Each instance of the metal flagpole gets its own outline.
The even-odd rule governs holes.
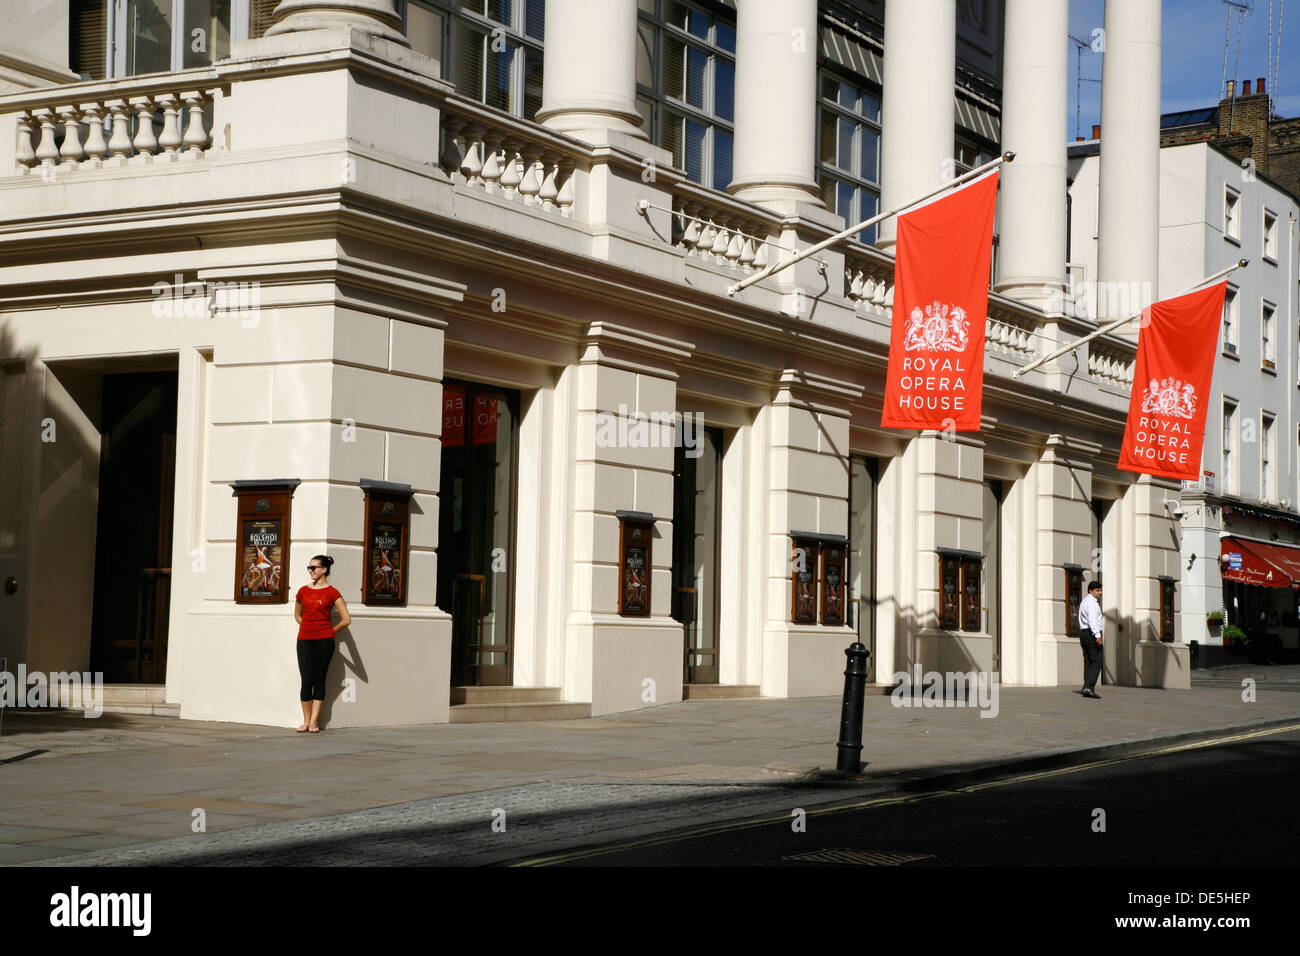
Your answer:
[[[848,228],[817,244],[794,254],[791,258],[768,266],[761,271],[727,288],[726,293],[731,296],[744,289],[869,227],[888,218],[899,214],[933,197],[976,178],[1006,162],[1012,162],[1016,154],[1012,151],[1007,151],[997,158],[960,176],[928,193],[892,210],[882,213]]]
[[[1141,319],[1142,311],[1114,321],[1098,328],[1093,332],[1049,354],[1013,371],[1013,377],[1017,378],[1038,367],[1073,350],[1094,339],[1136,319]],[[1250,260],[1246,258],[1240,258],[1237,263],[1194,284],[1179,295],[1186,295],[1205,285],[1213,282],[1240,268],[1245,268]]]

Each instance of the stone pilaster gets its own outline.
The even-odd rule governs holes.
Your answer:
[[[576,454],[572,475],[572,588],[565,634],[565,698],[591,702],[593,715],[681,700],[683,677],[683,630],[671,616],[674,436],[672,421],[676,406],[676,366],[691,353],[689,344],[606,322],[592,323],[580,360],[565,373],[575,378],[573,414]],[[655,519],[651,574],[651,616],[621,617],[618,612],[619,575],[619,510],[649,512]]]
[[[759,412],[759,429],[765,449],[767,486],[767,558],[761,683],[763,696],[793,697],[835,694],[843,687],[844,649],[857,638],[851,627],[792,623],[792,612],[793,530],[846,537],[848,532],[849,404],[861,394],[861,387],[797,369],[783,371],[774,400]]]
[[[1190,687],[1190,647],[1179,642],[1179,629],[1176,623],[1174,643],[1160,642],[1159,577],[1165,575],[1180,581],[1179,526],[1164,505],[1164,499],[1178,499],[1178,484],[1143,474],[1127,488],[1119,503],[1123,525],[1132,535],[1119,555],[1120,563],[1111,576],[1121,587],[1119,604],[1120,634],[1107,648],[1105,658],[1105,677],[1119,684],[1186,689]],[[1174,611],[1176,622],[1180,596],[1176,586]]]

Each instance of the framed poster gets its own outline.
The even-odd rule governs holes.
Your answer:
[[[1071,564],[1064,564],[1065,580],[1065,635],[1076,639],[1081,636],[1078,619],[1084,584],[1082,566]]]
[[[956,630],[960,628],[959,565],[958,558],[952,554],[939,552],[939,603],[939,627],[943,629]]]
[[[619,556],[620,554],[618,608],[620,616],[649,616],[651,612],[652,545],[654,517],[651,513],[618,510],[616,514],[620,522]]]
[[[287,563],[289,558],[291,503],[294,490],[300,482],[296,479],[241,481],[232,483],[233,495],[238,499],[237,514],[235,585],[234,601],[244,604],[275,604],[288,602],[288,582]]]
[[[362,478],[360,485],[365,496],[363,603],[369,606],[405,606],[407,599],[407,569],[409,553],[409,514],[412,489],[410,485]]]
[[[828,626],[839,626],[844,624],[845,593],[844,588],[846,548],[838,543],[823,543],[821,550],[822,585],[821,624]]]
[[[820,549],[818,541],[814,538],[791,535],[795,546],[792,553],[792,623],[801,624],[817,624],[817,599],[818,595],[817,576]]]
[[[964,557],[961,562],[962,566],[962,604],[961,609],[962,631],[981,631],[981,581],[982,557]]]

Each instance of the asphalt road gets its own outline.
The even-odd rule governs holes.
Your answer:
[[[726,866],[901,865],[909,867],[1005,866],[1291,866],[1300,854],[1300,732],[1260,732],[1178,748],[1152,756],[1122,757],[1071,768],[1023,775],[941,791],[862,799],[835,806],[808,809],[799,833],[793,807],[787,812],[517,861],[528,865],[633,866]]]

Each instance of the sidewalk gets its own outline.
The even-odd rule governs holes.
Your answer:
[[[267,824],[288,824],[359,811],[547,783],[560,795],[549,813],[571,812],[615,784],[627,811],[685,785],[737,792],[829,784],[822,771],[834,767],[840,702],[836,697],[790,700],[690,701],[619,715],[572,721],[346,729],[310,735],[263,727],[113,714],[90,720],[69,714],[6,713],[0,747],[0,864],[19,864],[106,850],[73,862],[116,862],[113,848],[190,836],[193,810],[206,814],[206,837]],[[1003,688],[997,718],[981,718],[976,707],[898,708],[889,696],[866,699],[862,780],[834,781],[835,788],[897,786],[916,779],[1050,755],[1080,762],[1100,747],[1151,746],[1221,729],[1300,721],[1300,684],[1261,680],[1254,703],[1243,703],[1239,684],[1198,682],[1189,692],[1102,686],[1102,701],[1083,700],[1073,688]]]

